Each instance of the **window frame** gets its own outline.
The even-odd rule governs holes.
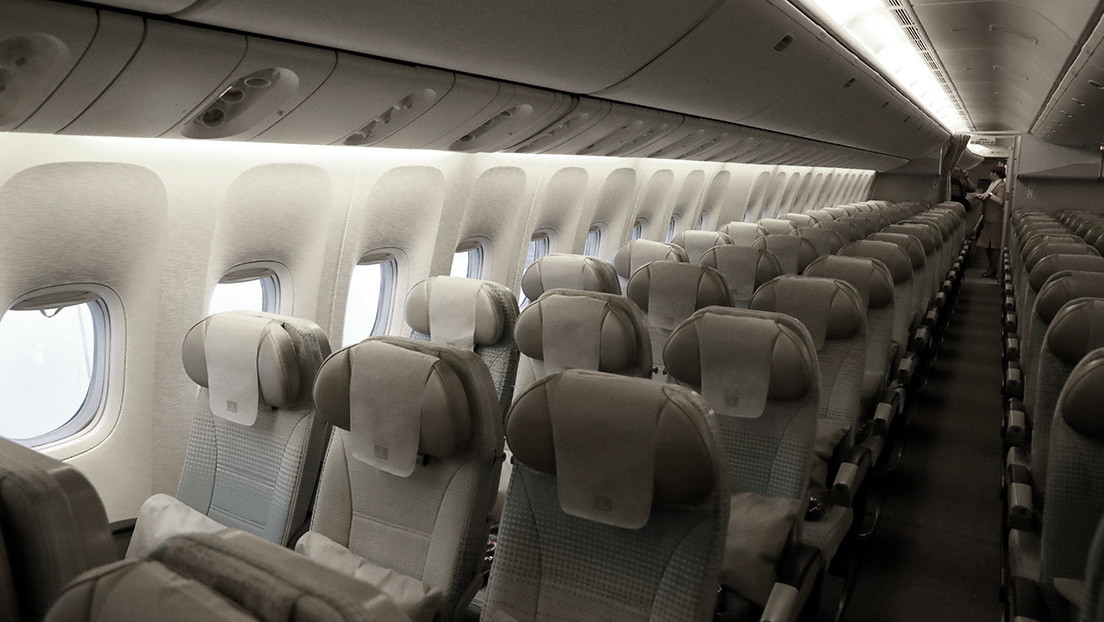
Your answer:
[[[645,228],[647,223],[647,219],[641,217],[634,220],[632,227],[630,229],[629,241],[634,241],[643,238]]]
[[[467,255],[467,268],[464,278],[482,279],[485,272],[486,265],[490,262],[487,261],[486,243],[480,239],[470,239],[462,242],[458,245],[454,253],[454,257],[463,253]]]
[[[370,337],[386,334],[389,328],[397,287],[399,272],[399,259],[397,254],[389,251],[377,251],[363,255],[350,272],[349,284],[346,289],[346,303],[342,326],[342,347],[353,345]],[[380,289],[375,312],[375,316],[368,336],[353,342],[349,342],[347,333],[350,303],[349,292],[354,274],[358,267],[380,265]]]
[[[542,258],[550,255],[553,251],[553,232],[546,230],[537,230],[532,234],[526,247],[526,254],[523,267],[518,277],[518,297],[519,308],[523,308],[531,302],[525,295],[523,290],[520,286],[520,282],[524,275],[531,265]],[[530,253],[530,249],[534,250],[532,262],[529,259]]]
[[[604,226],[600,223],[593,223],[587,232],[584,244],[583,254],[587,256],[599,257],[602,246],[602,239],[604,235]],[[591,246],[592,236],[594,236],[593,241],[593,249]]]
[[[290,306],[290,273],[284,265],[277,262],[267,261],[257,261],[239,264],[227,269],[211,289],[208,296],[206,307],[206,315],[212,315],[211,303],[219,285],[245,283],[252,281],[258,281],[261,287],[261,312],[277,314],[291,314],[291,309],[284,306]]]
[[[681,222],[681,214],[672,214],[669,224],[665,240],[666,243],[670,243],[678,233],[678,227]]]

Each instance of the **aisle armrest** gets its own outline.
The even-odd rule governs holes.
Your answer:
[[[823,561],[818,548],[808,545],[799,543],[792,548],[784,564],[780,570],[778,579],[774,585],[761,617],[761,622],[796,622],[804,610],[821,574]]]
[[[854,500],[871,468],[876,462],[884,446],[884,436],[871,436],[852,448],[849,455],[839,466],[831,491],[831,502],[835,505],[850,507]]]

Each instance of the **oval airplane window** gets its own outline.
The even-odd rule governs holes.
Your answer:
[[[680,220],[680,216],[675,213],[670,220],[668,229],[665,241],[669,243],[675,237]]]
[[[522,276],[532,263],[548,255],[551,247],[551,240],[549,234],[545,232],[536,232],[532,237],[528,247],[526,261],[521,272]],[[530,302],[522,291],[519,296],[519,307],[523,308]]]
[[[484,246],[476,241],[469,241],[459,245],[454,255],[450,272],[450,276],[478,279],[482,277],[484,260]]]
[[[0,317],[0,395],[5,405],[0,421],[0,435],[30,446],[37,446],[70,436],[88,426],[100,409],[104,392],[107,362],[107,309],[103,301],[95,296],[91,301],[50,309],[33,307],[20,309],[18,304]]]
[[[208,315],[226,311],[242,310],[275,313],[279,311],[280,295],[280,281],[275,272],[266,268],[247,268],[228,272],[214,288],[208,307]]]
[[[596,225],[592,225],[588,232],[585,243],[584,252],[583,254],[589,256],[598,256],[600,250],[602,233],[600,226]]]
[[[357,343],[372,336],[386,333],[392,304],[398,266],[397,258],[389,255],[368,256],[353,268],[347,300],[342,340],[343,347]]]
[[[630,236],[630,241],[634,241],[641,238],[643,233],[643,228],[646,221],[643,219],[637,219],[634,223]]]

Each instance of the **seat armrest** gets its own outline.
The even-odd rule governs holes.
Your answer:
[[[917,364],[913,353],[910,352],[901,358],[897,371],[897,378],[900,383],[907,386],[911,381],[912,377],[915,372]]]
[[[1017,336],[1009,335],[1004,342],[1004,355],[1006,360],[1010,362],[1015,361],[1019,361],[1020,355],[1020,340]]]
[[[919,353],[925,352],[930,346],[932,339],[931,331],[926,322],[925,324],[917,328],[910,343],[910,350]]]
[[[1017,314],[1014,312],[1010,313],[1006,313],[1003,320],[1005,332],[1008,334],[1016,333],[1018,324]]]
[[[897,410],[893,403],[885,402],[879,402],[876,407],[873,422],[872,433],[881,436],[887,436]]]
[[[1006,397],[1012,397],[1022,399],[1023,395],[1022,372],[1018,366],[1010,365],[1005,371],[1005,375],[1003,387],[1003,392]]]
[[[1009,619],[1013,622],[1032,622],[1044,619],[1043,614],[1041,590],[1036,582],[1022,577],[1014,577],[1009,581],[1008,592]]]
[[[884,443],[883,437],[872,437],[851,448],[850,453],[838,467],[835,479],[832,484],[830,500],[832,504],[847,507],[851,506],[876,458],[875,451],[879,452]]]
[[[805,608],[822,572],[823,562],[819,549],[813,546],[799,543],[793,547],[780,569],[778,579],[774,585],[761,617],[761,622],[796,622]]]
[[[108,525],[111,532],[116,546],[119,552],[119,558],[122,559],[125,555],[130,543],[131,538],[133,534],[137,520],[136,518],[130,518],[112,522]]]
[[[1021,409],[1010,409],[1006,416],[1004,432],[1004,438],[1006,443],[1011,446],[1020,447],[1027,447],[1029,444],[1029,433],[1027,419],[1025,412]]]
[[[1034,517],[1033,496],[1033,488],[1030,481],[1024,481],[1024,469],[1019,467],[1009,469],[1009,479],[1006,492],[1007,504],[1007,524],[1010,529],[1023,530],[1031,529]],[[1030,473],[1025,477],[1030,480]]]

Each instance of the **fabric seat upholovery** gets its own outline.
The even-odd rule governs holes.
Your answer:
[[[795,231],[795,235],[808,239],[815,247],[819,256],[834,254],[838,252],[848,242],[838,233],[829,228],[806,226],[800,227]]]
[[[0,437],[0,619],[27,622],[38,622],[69,581],[89,569],[118,560],[119,556],[109,528],[104,506],[91,484],[75,467]]]
[[[168,503],[160,495],[150,499],[140,512],[127,557],[143,556],[182,525],[199,520],[188,516],[197,512],[225,525],[241,529],[280,544],[288,544],[305,525],[330,426],[316,416],[312,388],[317,370],[330,351],[326,335],[312,321],[252,311],[236,311],[214,314],[195,325],[186,335],[182,347],[183,366],[189,377],[199,386],[193,425],[177,495],[178,504]]]
[[[776,234],[765,237],[758,243],[757,247],[771,252],[778,260],[784,274],[796,275],[801,273],[818,255],[817,249],[809,239],[795,235],[782,235]]]
[[[763,284],[782,274],[782,269],[776,257],[768,251],[753,247],[746,247],[734,245],[723,245],[710,249],[703,256],[699,264],[716,270],[724,278],[734,307],[746,308],[755,290]]]
[[[846,257],[864,257],[878,260],[887,266],[894,280],[894,319],[893,340],[896,345],[896,354],[903,354],[907,347],[910,331],[920,324],[920,314],[913,304],[914,297],[913,290],[914,284],[912,262],[907,253],[896,244],[870,240],[862,240],[850,244],[842,249],[839,254]]]
[[[531,301],[537,299],[546,291],[552,289],[571,289],[618,294],[622,294],[616,271],[613,264],[600,258],[582,255],[560,254],[551,254],[535,261],[526,270],[522,278],[522,290],[526,298]]]
[[[576,369],[546,377],[522,392],[507,416],[506,433],[516,459],[500,530],[483,619],[526,622],[540,620],[709,620],[713,613],[729,512],[729,495],[720,436],[710,408],[700,396],[679,386]]]
[[[733,244],[740,246],[755,246],[757,241],[769,234],[767,230],[759,224],[747,222],[734,221],[721,226],[717,231],[729,236]]]
[[[410,622],[410,618],[378,588],[317,564],[281,546],[244,532],[227,528],[217,533],[177,535],[152,552],[150,559],[131,559],[90,570],[71,582],[45,618],[47,622],[231,622],[259,620],[269,622]]]
[[[701,263],[701,258],[707,251],[716,246],[733,244],[733,240],[725,234],[711,231],[689,230],[677,234],[670,242],[684,249],[687,255],[688,262],[695,264]]]
[[[375,337],[332,354],[320,369],[314,392],[320,416],[335,426],[319,483],[310,530],[296,543],[296,550],[324,565],[348,571],[382,589],[415,619],[451,618],[463,609],[481,582],[480,562],[486,543],[488,520],[496,493],[503,448],[502,419],[490,374],[480,358],[468,350],[399,337]]]
[[[406,323],[412,328],[411,338],[472,350],[483,360],[491,374],[503,414],[508,408],[514,395],[519,356],[514,337],[514,329],[518,315],[518,304],[513,292],[499,283],[459,277],[437,276],[418,282],[409,292],[405,306]]]
[[[819,368],[811,336],[799,321],[784,314],[720,307],[706,307],[678,326],[665,350],[669,373],[679,384],[698,391],[715,411],[724,441],[732,506],[722,579],[728,614],[743,610],[749,615],[766,605],[773,591],[784,592],[788,589],[775,585],[787,550],[796,554],[806,505],[820,391]],[[796,586],[798,602],[808,595],[808,585]]]
[[[622,290],[627,296],[627,285],[633,274],[645,265],[658,260],[688,262],[686,251],[679,247],[672,244],[639,239],[627,243],[618,248],[613,257],[613,264],[620,281]]]

